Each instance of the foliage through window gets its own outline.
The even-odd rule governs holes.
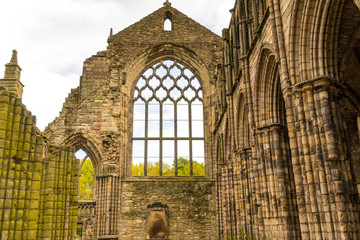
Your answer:
[[[79,200],[92,200],[93,198],[94,177],[94,168],[92,162],[85,152],[81,149],[76,152],[76,157],[80,162],[81,169],[80,173],[79,186]]]
[[[202,87],[199,80],[194,73],[182,64],[172,60],[166,60],[155,64],[142,73],[138,81],[134,91],[134,104],[132,150],[132,174],[136,176],[192,176],[205,175],[204,146],[203,98]]]

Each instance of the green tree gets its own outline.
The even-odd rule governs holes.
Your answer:
[[[144,164],[140,163],[138,164],[133,164],[132,167],[132,175],[135,176],[144,176]]]
[[[90,159],[87,159],[83,164],[81,170],[80,182],[79,193],[79,200],[91,200],[93,197],[93,192],[94,174],[94,170],[93,165]]]
[[[159,176],[160,174],[159,175],[160,170],[159,166],[160,166],[159,162],[148,162],[147,167],[147,175],[150,176]]]
[[[205,176],[205,167],[204,163],[198,163],[197,161],[193,161],[193,175],[196,176]]]
[[[178,173],[179,176],[186,176],[190,175],[190,167],[189,160],[181,157],[177,159],[177,163]]]
[[[148,163],[147,166],[147,175],[150,176],[158,176],[159,174],[159,162],[155,162],[157,163]],[[140,163],[138,164],[133,164],[132,167],[132,175],[135,176],[144,176],[144,164]],[[162,170],[163,176],[173,176],[175,172],[173,167],[167,164],[164,164],[163,162]]]
[[[189,176],[190,174],[190,167],[189,160],[184,158],[179,157],[177,161],[178,173],[179,176]],[[159,176],[159,162],[151,162],[147,163],[147,175],[150,176]],[[193,175],[196,176],[204,176],[205,174],[205,167],[203,163],[199,163],[195,161],[193,161]],[[174,164],[170,165],[163,163],[162,170],[163,176],[174,176],[175,174],[175,168]],[[138,164],[133,164],[132,167],[132,175],[135,176],[144,176],[144,164],[140,163]]]
[[[175,174],[175,169],[173,165],[169,165],[164,163],[163,164],[162,170],[163,176],[174,176]]]
[[[182,176],[186,176],[190,175],[190,161],[187,159],[181,157],[177,159],[178,171],[178,175]],[[197,161],[193,161],[193,175],[196,176],[204,176],[205,174],[205,167],[203,163],[198,163]]]

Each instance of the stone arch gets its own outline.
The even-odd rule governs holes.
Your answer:
[[[225,126],[224,133],[225,133],[223,138],[224,144],[224,163],[230,163],[232,160],[232,137],[233,137],[231,133],[231,128],[229,119],[226,119],[225,122]]]
[[[101,154],[96,145],[90,140],[80,133],[75,133],[71,135],[70,135],[65,142],[68,145],[70,145],[75,147],[75,152],[81,149],[86,152],[87,156],[88,155],[92,162],[94,168],[94,172],[95,176],[100,174],[102,169],[100,168],[102,167],[101,160],[102,159]]]
[[[346,96],[351,103],[356,109],[356,111],[360,111],[360,104],[359,100],[360,94],[360,90],[358,87],[358,83],[360,80],[360,72],[359,68],[360,62],[360,24],[350,37],[351,41],[348,44],[339,64],[339,75],[341,84],[345,85]]]
[[[102,157],[100,152],[94,143],[83,135],[82,133],[75,133],[71,135],[70,135],[65,142],[68,145],[75,147],[75,152],[76,152],[80,149],[82,149],[88,156],[92,163],[94,170],[93,192],[93,198],[95,201],[98,197],[98,184],[96,176],[102,175],[102,171],[103,165],[101,161]],[[80,172],[81,170],[81,166],[80,166]]]
[[[348,156],[349,157],[353,176],[352,175],[352,181],[356,182],[359,194],[360,192],[360,160],[358,157],[360,153],[360,99],[359,101],[360,94],[360,90],[358,86],[360,79],[360,37],[360,26],[358,26],[349,39],[351,39],[347,45],[346,49],[347,49],[343,56],[339,65],[341,86],[344,86],[338,100],[339,111],[341,112],[342,119],[342,125],[346,126],[343,134],[347,137],[343,137],[345,144],[346,142]]]
[[[323,76],[330,76],[334,78],[338,78],[337,58],[339,29],[342,10],[345,0],[333,1],[324,1],[298,0],[293,3],[292,9],[290,27],[289,52],[289,63],[290,79],[293,84],[317,78]]]
[[[282,96],[278,66],[278,62],[276,60],[274,52],[267,46],[262,48],[258,64],[255,86],[255,118],[257,126],[260,127],[281,122],[282,116],[279,106],[281,105],[283,100]]]
[[[127,133],[128,141],[131,142],[132,134],[133,110],[132,97],[134,93],[135,86],[140,75],[144,71],[154,64],[161,61],[168,60],[176,61],[182,64],[187,68],[192,71],[199,81],[202,87],[203,97],[204,116],[203,118],[204,126],[210,125],[210,117],[206,108],[210,107],[210,99],[209,97],[211,93],[212,85],[211,71],[200,57],[193,51],[185,47],[169,43],[165,43],[163,44],[155,45],[149,48],[142,54],[126,65],[124,69],[127,74],[128,81],[126,83],[129,111],[128,122],[130,126]],[[210,156],[210,137],[211,135],[210,128],[204,127],[205,144],[204,148],[205,152],[205,168],[206,176],[212,176],[212,170],[210,162],[211,157]],[[128,157],[126,160],[126,165],[128,166],[126,175],[129,176],[131,172],[131,148],[130,146]]]
[[[353,54],[356,47],[358,47],[360,39],[360,25],[353,33],[351,37],[348,39],[352,39],[351,40],[347,46],[346,49],[347,49],[342,58],[341,59],[339,66],[340,72],[340,78],[343,82],[345,76],[344,76],[346,69],[347,65],[351,62],[352,59],[351,58]]]
[[[237,112],[235,121],[236,129],[235,127],[237,134],[236,133],[237,145],[237,149],[240,150],[244,148],[248,148],[250,145],[250,129],[248,115],[249,110],[245,100],[245,97],[243,93],[241,93],[237,101],[238,103],[236,108]]]
[[[264,208],[264,212],[268,211],[270,205],[275,209],[267,221],[271,222],[271,219],[276,219],[283,224],[287,225],[286,230],[280,229],[278,225],[266,226],[275,229],[272,231],[282,238],[298,238],[299,235],[298,228],[299,221],[296,206],[292,198],[295,193],[294,180],[292,170],[291,152],[289,146],[289,137],[286,119],[285,101],[283,95],[281,84],[279,69],[279,64],[273,51],[271,45],[266,44],[262,46],[257,64],[258,66],[255,78],[255,97],[254,101],[255,105],[254,109],[255,113],[256,134],[254,136],[254,140],[257,144],[257,149],[259,152],[259,173],[266,178],[272,179],[272,184],[277,187],[268,190],[268,194],[269,198],[260,198],[259,202]],[[280,211],[281,206],[285,202],[295,214],[290,218]],[[275,189],[282,185],[281,192]],[[264,183],[265,186],[269,183]]]
[[[142,71],[149,67],[153,64],[161,60],[166,59],[172,59],[183,63],[198,76],[201,81],[205,97],[209,92],[211,87],[210,85],[212,81],[211,73],[210,69],[206,66],[205,62],[193,51],[185,47],[169,43],[166,43],[153,46],[144,51],[144,53],[134,59],[133,61],[128,63],[124,68],[127,73],[127,77],[128,81],[126,83],[127,89],[132,93],[137,80],[140,75]]]

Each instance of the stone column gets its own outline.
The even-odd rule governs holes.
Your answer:
[[[357,239],[359,233],[358,208],[358,199],[351,189],[356,189],[355,181],[351,181],[350,159],[347,158],[346,149],[341,136],[345,134],[341,115],[337,109],[337,94],[340,90],[339,86],[330,78],[323,78],[309,81],[295,86],[291,93],[286,94],[286,104],[292,159],[292,163],[296,188],[296,194],[301,232],[301,238],[306,239],[318,239],[323,238],[334,239]]]
[[[113,175],[108,174],[108,175],[97,176],[97,187],[98,193],[96,203],[96,228],[95,232],[97,237],[114,236],[118,236],[118,219],[120,215],[120,196],[121,194],[120,177]]]

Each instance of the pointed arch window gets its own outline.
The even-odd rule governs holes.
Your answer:
[[[172,31],[172,23],[171,19],[167,18],[164,20],[164,31]]]
[[[165,60],[153,65],[141,74],[134,91],[133,110],[132,167],[132,174],[140,176],[190,176],[205,175],[204,144],[203,97],[202,87],[199,80],[191,70],[182,64],[172,60]]]
[[[79,200],[92,200],[94,196],[94,167],[92,162],[88,155],[84,150],[80,149],[75,153],[76,158],[80,161],[80,165],[79,194]]]
[[[172,18],[173,14],[169,11],[165,13],[165,15],[163,25],[163,30],[166,31],[172,31],[173,29],[173,16]]]

